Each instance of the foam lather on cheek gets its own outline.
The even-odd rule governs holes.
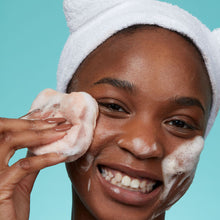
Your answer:
[[[165,187],[161,197],[164,201],[168,195],[175,183],[177,183],[178,178],[180,175],[184,175],[184,180],[186,180],[186,178],[192,179],[194,175],[196,169],[200,154],[203,148],[204,144],[204,140],[201,136],[197,136],[191,141],[189,141],[185,143],[180,146],[172,153],[165,158],[162,163],[162,167],[164,182],[164,187]],[[179,181],[177,187],[179,187],[185,181]],[[175,195],[178,197],[172,199],[176,201],[183,195],[178,196],[179,195]]]
[[[71,123],[73,126],[68,130],[66,135],[61,139],[53,143],[41,146],[30,148],[30,151],[37,155],[53,152],[61,153],[68,156],[67,161],[73,161],[77,159],[83,155],[87,150],[91,144],[98,114],[98,106],[96,101],[88,94],[84,92],[75,92],[68,94],[57,92],[51,89],[46,89],[40,93],[34,101],[31,107],[30,112],[35,111],[36,109],[40,110],[36,113],[30,114],[24,117],[24,119],[44,119],[54,117],[63,117],[67,119],[67,123]]]
[[[80,169],[85,172],[87,172],[90,168],[91,167],[94,160],[94,156],[91,154],[87,153],[86,157],[85,158],[85,163],[84,164],[80,166]]]

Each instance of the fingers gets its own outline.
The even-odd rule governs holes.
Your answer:
[[[18,119],[4,119],[0,118],[0,123],[2,123],[5,130],[0,133],[0,167],[4,167],[7,166],[8,162],[13,155],[15,150],[28,147],[29,148],[43,145],[51,143],[58,140],[62,138],[66,135],[67,130],[68,130],[73,126],[70,124],[66,124],[64,123],[66,120],[62,118],[51,118],[44,120],[33,121]]]
[[[4,138],[5,143],[1,145],[0,152],[0,167],[6,167],[10,159],[13,155],[15,151],[15,150],[28,147],[29,148],[43,145],[51,143],[58,140],[62,138],[66,135],[66,132],[64,131],[57,132],[52,129],[47,129],[49,130],[35,131],[29,131],[14,133]]]
[[[45,154],[43,155],[30,157],[22,159],[17,162],[10,167],[5,168],[4,170],[0,171],[0,201],[3,200],[9,199],[12,197],[13,191],[17,185],[19,183],[26,177],[30,175],[31,174],[35,173],[42,169],[47,167],[52,166],[65,161],[66,157],[64,155],[53,153],[49,153],[51,154]],[[26,180],[30,181],[25,184],[25,189],[26,193],[30,193],[31,189],[32,189],[33,183],[35,177],[33,174],[33,180],[30,178]]]
[[[42,111],[40,109],[36,109],[34,110],[33,110],[24,115],[19,118],[20,119],[27,119],[31,117],[31,116],[35,116],[37,117],[33,117],[37,119],[38,117],[39,119]]]
[[[40,109],[37,109],[33,110],[27,114],[19,118],[24,119],[46,119],[50,117],[53,113],[53,109],[49,109],[45,112],[44,110],[44,112]],[[57,108],[57,106],[55,105],[52,106],[55,108]]]
[[[0,143],[3,142],[10,148],[17,149],[28,147],[34,147],[51,143],[52,142],[56,141],[62,138],[66,135],[66,131],[70,129],[73,126],[70,124],[63,124],[57,126],[53,128],[41,130],[27,130],[20,132],[8,132],[4,134],[5,135],[0,138]]]
[[[50,118],[43,120],[34,120],[18,119],[14,119],[0,118],[0,133],[9,131],[13,132],[27,130],[36,130],[45,129],[53,127],[58,124],[64,123],[67,120],[63,118]]]
[[[25,158],[20,160],[11,166],[7,166],[9,160],[17,149],[27,147],[29,148],[47,144],[60,139],[66,135],[67,130],[71,128],[72,125],[66,123],[66,120],[62,118],[51,118],[43,120],[10,119],[0,118],[0,207],[0,218],[8,219],[8,213],[14,220],[16,215],[20,216],[20,219],[24,219],[24,216],[28,216],[28,211],[26,211],[29,206],[29,196],[33,186],[36,177],[39,171],[44,168],[50,166],[63,162],[67,159],[65,156],[54,153],[47,154]]]

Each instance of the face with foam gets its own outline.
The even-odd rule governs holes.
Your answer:
[[[69,91],[84,91],[89,93],[97,100],[100,110],[100,114],[98,119],[93,141],[87,153],[83,157],[72,163],[67,163],[67,170],[73,185],[73,189],[76,219],[127,219],[154,219],[159,220],[164,219],[165,210],[178,200],[185,192],[191,184],[199,157],[203,147],[203,139],[211,102],[211,94],[207,72],[200,55],[196,48],[191,43],[178,34],[161,28],[154,27],[136,31],[132,33],[120,33],[110,38],[88,56],[78,70],[76,77],[69,86]]]

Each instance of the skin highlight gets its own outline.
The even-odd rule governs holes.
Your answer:
[[[171,196],[161,203],[160,197],[164,188],[163,182],[162,161],[178,149],[178,147],[198,136],[204,136],[206,126],[211,104],[211,90],[205,66],[197,49],[188,41],[178,34],[162,28],[156,27],[151,29],[137,30],[131,34],[117,34],[110,38],[89,55],[78,69],[76,75],[69,85],[68,92],[75,91],[85,91],[92,95],[99,104],[100,112],[93,141],[87,153],[93,156],[93,160],[87,172],[78,169],[86,163],[86,155],[74,162],[66,164],[67,170],[73,185],[73,193],[75,209],[73,216],[76,220],[89,219],[151,219],[158,209],[163,210],[154,220],[164,220],[166,205],[172,201],[176,195]],[[145,176],[156,180],[161,183],[156,192],[147,198],[138,193],[134,195],[127,190],[120,189],[104,181],[97,167],[104,166],[127,173],[132,176],[140,177]],[[137,138],[150,149],[144,155],[140,147],[135,148],[133,142]],[[185,177],[180,177],[179,181]]]

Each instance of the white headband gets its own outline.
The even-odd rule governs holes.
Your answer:
[[[64,0],[64,10],[68,26],[70,30],[70,35],[65,45],[61,55],[57,73],[57,91],[66,92],[66,88],[74,73],[85,58],[102,43],[116,32],[123,29],[136,24],[142,24],[157,25],[177,32],[187,36],[192,40],[202,53],[209,75],[212,87],[213,95],[213,102],[211,112],[208,123],[206,133],[206,137],[214,122],[218,112],[220,104],[220,29],[217,29],[212,32],[196,18],[192,16],[192,15],[176,6],[155,0],[77,0]]]

